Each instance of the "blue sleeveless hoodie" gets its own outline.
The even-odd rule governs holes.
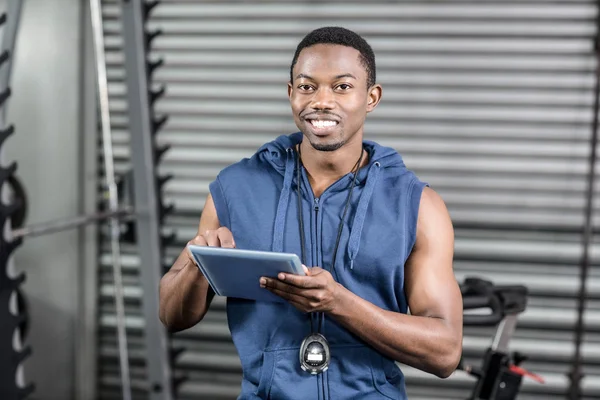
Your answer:
[[[319,199],[314,197],[306,172],[302,167],[300,183],[296,177],[296,153],[293,146],[302,141],[302,133],[282,136],[264,145],[252,156],[222,170],[210,187],[220,223],[232,231],[237,248],[294,253],[302,256],[298,212],[297,185],[301,188],[307,266],[319,266],[330,271],[337,233],[352,179],[357,179],[344,223],[336,261],[334,276],[338,282],[357,295],[383,309],[403,313],[407,313],[407,303],[404,292],[404,264],[415,242],[416,226],[420,197],[425,184],[406,168],[400,155],[393,149],[363,140],[363,147],[369,152],[369,163],[354,175],[349,173],[330,186]],[[286,302],[266,302],[227,298],[228,324],[243,367],[243,378],[239,400],[254,399],[318,400],[341,399],[406,399],[404,376],[393,360],[380,353],[327,316],[321,330],[332,348],[329,370],[317,375],[311,375],[300,368],[299,349],[303,339],[310,333],[310,316],[301,312]]]

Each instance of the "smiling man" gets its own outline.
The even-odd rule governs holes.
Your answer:
[[[292,60],[288,90],[293,117],[301,132],[280,137],[260,148],[254,155],[223,170],[212,184],[193,244],[295,253],[301,256],[307,276],[280,274],[279,279],[262,278],[259,285],[286,300],[277,304],[228,298],[227,310],[230,330],[241,360],[243,371],[240,399],[407,399],[404,377],[396,361],[444,378],[451,374],[459,362],[462,346],[462,298],[453,273],[453,229],[445,204],[439,196],[406,167],[397,151],[363,138],[366,115],[375,109],[382,97],[382,87],[376,83],[375,55],[365,40],[347,28],[327,27],[310,32],[299,44]],[[160,318],[171,331],[186,329],[203,320],[214,294],[185,249],[160,284]]]

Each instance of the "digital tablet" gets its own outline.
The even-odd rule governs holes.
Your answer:
[[[203,246],[187,245],[188,250],[215,293],[221,296],[264,301],[286,301],[273,294],[267,289],[260,287],[259,281],[261,277],[269,277],[276,278],[279,272],[284,272],[299,275],[305,275],[301,262],[298,256],[294,254]]]

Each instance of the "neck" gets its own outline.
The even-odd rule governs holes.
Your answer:
[[[362,157],[361,167],[368,164],[368,155],[363,149],[361,139],[352,142],[347,143],[339,149],[331,152],[319,151],[313,148],[309,141],[304,139],[300,146],[301,155],[303,165],[307,172],[309,180],[315,196],[319,197],[329,186],[354,169],[360,157],[362,152],[365,152]]]

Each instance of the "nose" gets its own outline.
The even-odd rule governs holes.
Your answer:
[[[314,109],[333,109],[335,105],[334,96],[332,92],[329,88],[325,87],[321,87],[315,92],[311,101],[310,107]]]

